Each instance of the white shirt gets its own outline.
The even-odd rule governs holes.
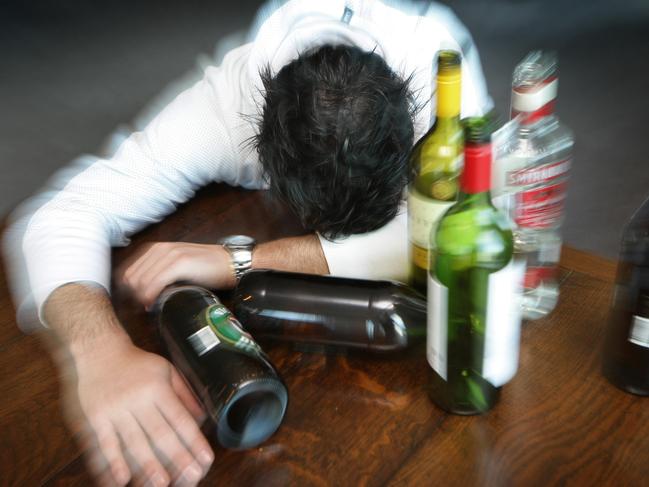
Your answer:
[[[258,70],[269,63],[273,74],[307,49],[326,44],[348,44],[379,53],[396,73],[403,77],[413,76],[411,86],[424,106],[414,123],[416,139],[428,130],[435,111],[434,61],[439,48],[451,48],[463,52],[462,116],[482,114],[490,105],[478,57],[468,32],[447,7],[435,4],[419,5],[400,2],[398,9],[378,0],[291,0],[278,7],[272,3],[261,12],[252,40],[228,52],[220,66],[206,68],[202,80],[180,94],[145,126],[125,139],[111,158],[84,155],[49,181],[47,188],[16,211],[5,239],[5,249],[20,325],[28,331],[38,323],[43,304],[54,289],[68,282],[87,282],[110,289],[110,247],[127,245],[129,236],[174,211],[177,205],[190,199],[198,188],[214,181],[258,190],[264,187],[257,155],[247,143],[256,131],[250,117],[259,114],[263,90]],[[379,230],[333,242],[320,238],[330,271],[334,275],[405,280],[408,266],[407,224],[404,206],[396,218]]]

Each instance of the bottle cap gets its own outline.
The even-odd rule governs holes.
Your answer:
[[[482,117],[471,117],[463,120],[465,137],[464,162],[464,169],[461,176],[461,187],[463,192],[472,194],[489,191],[491,187],[491,171],[492,155],[491,136],[495,122],[493,116],[484,116]]]

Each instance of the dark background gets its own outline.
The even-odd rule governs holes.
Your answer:
[[[199,53],[211,54],[222,36],[247,27],[261,1],[241,0],[234,2],[195,0],[176,1],[126,0],[98,3],[78,0],[6,1],[0,8],[0,217],[40,186],[52,172],[83,152],[95,152],[105,137],[121,123],[129,121],[163,87],[195,66]],[[575,131],[577,142],[564,233],[567,244],[615,258],[622,225],[649,192],[648,122],[649,98],[649,1],[460,0],[447,2],[470,29],[479,49],[489,88],[499,111],[508,113],[511,71],[519,59],[532,48],[553,48],[559,52],[561,71],[558,111],[563,121]]]

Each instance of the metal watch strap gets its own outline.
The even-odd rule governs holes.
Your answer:
[[[234,271],[236,281],[238,282],[243,274],[247,271],[251,269],[252,265],[252,250],[245,248],[231,248],[226,246],[226,248],[230,254],[231,258],[231,264]]]

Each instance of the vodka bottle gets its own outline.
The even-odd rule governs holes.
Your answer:
[[[496,206],[507,213],[516,226],[514,233],[515,253],[526,258],[527,263],[522,304],[524,318],[531,319],[541,318],[553,310],[559,296],[557,273],[562,241],[560,231],[563,219],[568,175],[571,164],[573,141],[573,134],[555,116],[554,109],[558,85],[557,64],[555,54],[537,51],[527,55],[516,68],[513,75],[511,113],[519,123],[517,132],[506,153],[497,159],[494,169],[493,182]]]

